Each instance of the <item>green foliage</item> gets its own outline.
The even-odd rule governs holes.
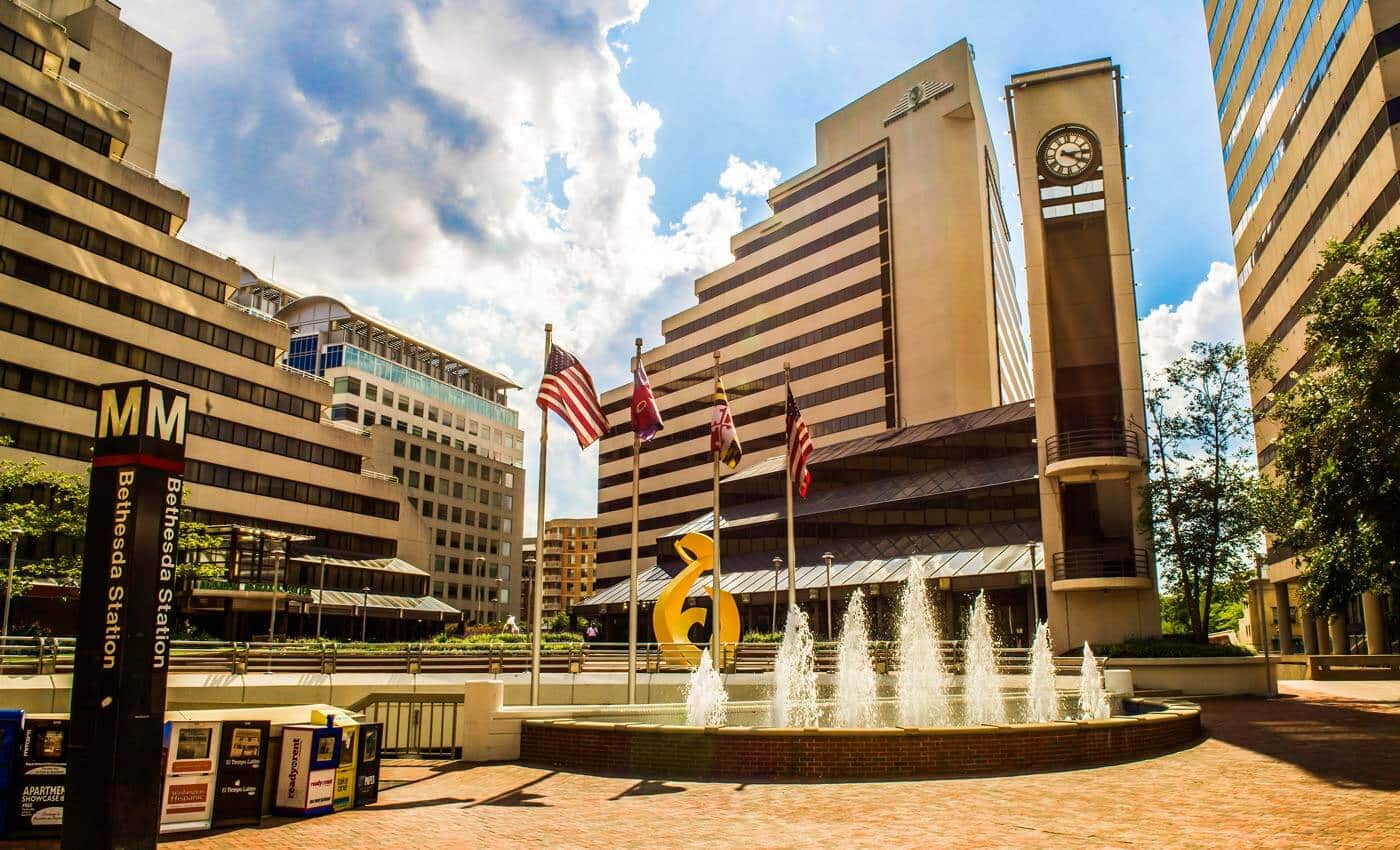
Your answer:
[[[781,643],[784,636],[782,632],[750,632],[744,634],[741,639],[741,643]]]
[[[1248,657],[1255,654],[1247,648],[1233,644],[1214,644],[1167,638],[1154,639],[1130,639],[1121,643],[1105,644],[1092,644],[1091,648],[1097,658],[1187,658],[1210,657]],[[1082,654],[1082,647],[1066,654],[1074,657]]]
[[[544,625],[547,630],[553,633],[567,632],[571,625],[569,616],[566,612],[560,611],[550,620]]]
[[[1162,627],[1165,636],[1188,636],[1192,633],[1187,610],[1179,593],[1166,592],[1161,595]],[[1219,602],[1218,598],[1212,606],[1210,625],[1210,632],[1237,631],[1240,618],[1244,616],[1244,600],[1242,596],[1227,602]]]
[[[81,539],[85,531],[88,491],[86,479],[78,475],[56,471],[37,457],[22,461],[0,459],[0,531],[8,541],[9,530],[18,528],[24,541],[53,536]],[[61,555],[17,563],[14,589],[16,594],[23,594],[36,579],[52,580],[61,585],[77,587],[81,576],[81,557],[73,555]]]
[[[1323,265],[1340,268],[1307,306],[1306,350],[1314,358],[1309,372],[1289,375],[1292,385],[1278,394],[1268,414],[1278,422],[1276,469],[1280,481],[1278,506],[1269,527],[1283,543],[1302,556],[1304,601],[1321,612],[1337,613],[1363,590],[1385,591],[1400,586],[1400,407],[1400,231],[1383,232],[1366,249],[1357,241],[1330,244],[1323,254]],[[1270,357],[1276,352],[1265,350],[1260,359]]]
[[[1146,394],[1150,474],[1138,520],[1139,527],[1153,536],[1159,573],[1167,596],[1174,598],[1175,609],[1164,610],[1164,619],[1178,620],[1197,641],[1204,643],[1216,620],[1216,606],[1240,599],[1252,572],[1249,556],[1259,547],[1265,499],[1251,459],[1252,426],[1242,348],[1233,344],[1196,342],[1191,354],[1169,365],[1161,376],[1151,376]]]

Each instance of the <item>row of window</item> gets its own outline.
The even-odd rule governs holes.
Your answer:
[[[1261,50],[1255,59],[1254,69],[1223,149],[1223,157],[1227,161],[1242,128],[1254,96],[1262,81],[1262,77],[1279,36],[1282,32],[1289,8],[1292,0],[1282,0]],[[1221,118],[1228,105],[1228,101],[1223,100],[1220,106]]]
[[[444,502],[435,503],[430,500],[420,500],[414,496],[410,496],[407,501],[426,518],[460,524],[468,528],[475,526],[476,528],[510,532],[512,525],[510,518],[503,521],[500,516],[483,511],[475,511],[458,506],[452,506]],[[501,494],[495,494],[494,507],[500,510],[513,510],[513,498],[509,496],[501,498]]]
[[[843,366],[879,356],[884,351],[883,342],[875,341],[791,368],[791,378],[795,381],[827,373]],[[785,378],[783,370],[769,375],[727,388],[730,401],[772,388],[783,386]],[[709,395],[691,401],[665,408],[662,414],[672,419],[710,408],[714,402]],[[696,384],[712,380],[710,376],[697,374],[676,379],[656,388],[658,399]],[[631,457],[631,445],[626,447],[600,453],[600,463]],[[610,430],[609,437],[630,433],[630,424],[626,420]],[[614,413],[627,408],[629,401],[624,399],[604,408],[606,413]],[[648,445],[665,445],[666,435],[664,431]]]
[[[336,530],[277,522],[272,520],[198,509],[193,509],[192,516],[196,521],[210,525],[235,525],[272,531],[288,532],[313,538],[304,545],[357,557],[395,557],[398,543],[395,539],[377,537]]]
[[[410,445],[402,440],[393,440],[393,456],[460,474],[464,474],[471,478],[490,482],[510,489],[514,487],[515,473],[490,467],[484,461],[480,463],[451,455],[447,452],[416,444]]]
[[[310,442],[197,412],[190,412],[186,430],[190,434],[356,473],[360,471],[361,460],[359,456]],[[95,385],[12,363],[0,361],[0,387],[96,411],[99,401],[99,390]]]
[[[434,529],[434,545],[441,548],[448,548],[470,553],[474,551],[481,554],[499,554],[509,557],[511,553],[511,545],[509,541],[498,540],[483,534],[476,534],[440,529]],[[470,511],[468,511],[468,527],[470,527]],[[500,526],[499,521],[495,525]]]
[[[0,331],[27,337],[36,341],[139,371],[312,421],[319,421],[320,409],[317,403],[242,379],[27,312],[0,303]]]
[[[1380,140],[1389,137],[1389,128],[1400,121],[1400,98],[1387,103],[1382,114],[1377,117],[1341,168],[1328,190],[1319,200],[1312,214],[1300,230],[1298,235],[1276,265],[1274,273],[1258,291],[1245,314],[1247,323],[1255,318],[1284,279],[1293,273],[1295,264],[1301,260],[1335,205],[1350,190],[1352,181],[1362,169]],[[1248,266],[1246,273],[1252,272],[1252,266]],[[1294,302],[1303,305],[1303,299]]]
[[[736,260],[754,253],[763,248],[776,243],[843,211],[850,208],[871,197],[883,196],[885,187],[883,179],[878,179],[834,201],[809,213],[757,237],[735,250],[734,255]]]
[[[5,107],[71,140],[104,156],[111,156],[113,149],[113,137],[104,131],[68,113],[59,107],[29,93],[8,81],[0,80],[0,103]]]
[[[502,428],[495,428],[472,419],[412,398],[402,391],[396,393],[386,387],[382,389],[376,384],[365,382],[354,376],[341,376],[333,380],[333,391],[338,395],[346,394],[363,397],[366,401],[384,405],[415,417],[424,418],[429,422],[480,438],[482,443],[494,443],[518,450],[523,449],[523,439]],[[344,418],[353,421],[359,418],[360,407],[345,402]],[[363,421],[366,426],[375,424],[375,412],[365,407]],[[414,436],[423,436],[422,426],[412,426]],[[400,419],[397,423],[398,430],[410,430],[407,424]],[[389,424],[389,416],[379,415],[379,424]],[[450,444],[451,440],[445,432],[441,437],[441,443]],[[428,429],[429,439],[437,440],[436,432]],[[462,449],[462,440],[458,439],[457,447]]]
[[[0,160],[37,177],[167,234],[170,230],[172,214],[164,209],[75,168],[64,162],[0,134]]]
[[[105,284],[72,273],[37,259],[0,247],[0,272],[50,290],[135,320],[140,321],[235,354],[267,364],[274,363],[275,350],[272,345]]]
[[[37,70],[42,70],[46,51],[39,45],[16,31],[0,24],[0,51],[8,54]]]
[[[884,408],[876,408],[809,425],[809,430],[814,438],[830,434],[884,422]],[[703,467],[713,455],[707,448],[703,451],[652,466],[641,471],[641,478],[682,470]],[[696,509],[692,508],[682,512],[642,519],[639,526],[640,530],[674,527],[690,520],[697,514]],[[707,482],[699,491],[692,491],[694,482],[648,492],[649,502],[656,503],[704,491],[711,485]],[[753,454],[784,445],[787,436],[781,431],[745,441],[745,449]],[[624,523],[598,528],[599,538],[630,532],[630,524]],[[623,482],[615,480],[600,478],[600,488]],[[630,472],[622,478],[630,482]]]
[[[399,505],[396,501],[382,500],[349,492],[196,460],[188,460],[186,464],[185,478],[188,482],[255,494],[261,496],[323,507],[329,509],[391,520],[398,520]]]
[[[53,212],[43,207],[13,195],[0,192],[0,217],[4,217],[54,238],[216,301],[223,303],[228,285],[222,281],[172,261],[82,223]]]
[[[877,212],[844,226],[775,258],[755,266],[751,269],[719,282],[698,293],[699,302],[703,303],[788,266],[878,226],[880,217]]]
[[[440,599],[458,599],[460,590],[460,598],[466,601],[489,602],[508,605],[509,589],[504,587],[497,589],[479,585],[460,585],[452,583],[433,582],[433,595]]]
[[[882,165],[885,161],[885,149],[880,147],[863,155],[817,179],[775,200],[771,204],[774,213],[778,214],[796,204],[825,190],[874,165]]]
[[[485,558],[477,557],[463,557],[436,555],[434,559],[433,568],[435,572],[453,575],[459,574],[470,577],[484,578],[509,580],[510,564],[488,563]]]
[[[806,410],[824,404],[864,393],[884,389],[884,374],[867,375],[839,385],[823,388],[796,398],[799,408]],[[710,424],[706,422],[686,429],[665,432],[653,440],[652,444],[671,445],[704,438],[709,432]],[[756,408],[743,414],[744,419],[749,422],[759,422],[786,415],[785,400]],[[601,513],[630,504],[630,497],[600,503],[597,510]],[[600,488],[605,486],[604,481],[618,481],[618,474],[600,479]],[[630,481],[630,470],[621,476],[624,481]],[[714,402],[708,401],[707,407]]]
[[[93,449],[93,438],[64,431],[59,431],[9,419],[0,419],[0,437],[5,437],[9,439],[13,448],[27,452],[85,461],[91,461]]]
[[[724,348],[742,340],[746,340],[836,307],[872,292],[878,292],[881,288],[881,275],[877,275],[785,310],[779,314],[767,317],[751,325],[744,326],[649,364],[649,368],[658,373],[663,370]]]

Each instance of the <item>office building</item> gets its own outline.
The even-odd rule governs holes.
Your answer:
[[[392,481],[402,501],[399,544],[406,560],[431,572],[431,595],[465,613],[469,623],[485,622],[499,612],[520,613],[521,549],[524,504],[523,441],[517,411],[507,406],[507,391],[519,388],[512,381],[417,339],[372,316],[326,296],[304,296],[245,271],[234,302],[286,325],[290,337],[284,367],[329,383],[332,395],[327,417],[337,426],[362,435],[368,442],[364,474]]]
[[[1275,377],[1251,376],[1251,397],[1257,414],[1267,414],[1272,398],[1312,365],[1312,354],[1305,347],[1307,301],[1340,269],[1319,263],[1326,243],[1390,230],[1400,224],[1400,182],[1394,125],[1400,117],[1395,99],[1400,93],[1400,4],[1372,0],[1206,0],[1204,7],[1246,343],[1276,345]],[[1340,633],[1372,634],[1369,651],[1380,652],[1397,637],[1386,635],[1386,611],[1395,601],[1366,594],[1341,621]],[[1269,553],[1269,571],[1278,610],[1284,611],[1300,572],[1292,554],[1278,547]],[[1273,465],[1277,423],[1263,416],[1255,424],[1259,467],[1267,474]],[[1331,630],[1329,623],[1317,629],[1308,610],[1298,612],[1309,653],[1316,650],[1315,635]],[[1282,645],[1290,645],[1294,622],[1285,616],[1278,627],[1287,632]]]
[[[280,364],[289,339],[287,326],[229,301],[242,278],[239,264],[181,241],[177,235],[189,214],[189,197],[155,178],[171,53],[121,21],[117,7],[104,0],[35,0],[34,4],[0,3],[0,377],[0,433],[14,441],[0,456],[15,459],[39,456],[53,467],[85,475],[92,445],[98,384],[146,378],[189,393],[186,477],[189,503],[198,519],[308,536],[308,548],[355,558],[391,558],[398,554],[401,488],[386,477],[365,476],[362,459],[372,453],[370,437],[322,422],[333,401],[331,383]],[[69,539],[21,540],[20,559],[72,550]]]
[[[973,69],[971,46],[961,40],[816,124],[816,165],[771,189],[767,202],[773,214],[731,238],[733,262],[695,281],[697,304],[662,321],[664,343],[643,353],[667,428],[641,453],[641,570],[655,565],[659,535],[689,521],[710,504],[712,485],[708,436],[716,352],[748,464],[779,451],[784,438],[783,364],[791,363],[794,394],[818,446],[1030,398],[1031,380],[1000,199],[998,167]],[[600,584],[626,577],[629,568],[632,438],[627,425],[630,385],[605,391],[601,400],[612,427],[601,444],[598,499],[598,571]]]
[[[1026,241],[1030,356],[1020,347],[1019,300],[1003,287],[995,256],[1003,221],[995,204],[997,175],[965,44],[960,42],[818,125],[818,168],[774,189],[769,201],[782,221],[761,223],[735,239],[736,252],[828,215],[804,204],[841,206],[843,192],[881,197],[870,242],[893,255],[878,277],[895,283],[868,316],[878,323],[828,346],[822,335],[868,303],[819,272],[822,314],[814,329],[797,321],[806,305],[784,301],[782,287],[757,288],[733,319],[735,356],[744,369],[748,350],[759,364],[740,377],[758,386],[734,406],[746,450],[744,464],[721,484],[723,589],[734,596],[746,630],[781,627],[787,591],[781,369],[765,356],[816,365],[795,391],[817,446],[809,461],[813,489],[794,504],[797,594],[820,633],[830,625],[824,604],[831,595],[836,617],[856,587],[869,595],[876,634],[889,638],[895,599],[912,563],[920,563],[949,632],[956,634],[972,598],[986,591],[1000,640],[1027,646],[1038,618],[1048,621],[1059,647],[1159,634],[1160,616],[1150,538],[1134,526],[1144,480],[1142,382],[1128,229],[1118,68],[1106,59],[1015,75],[1006,90]],[[668,344],[645,358],[666,409],[674,410],[677,449],[643,453],[643,568],[638,598],[645,612],[683,566],[672,544],[689,532],[712,533],[707,425],[712,401],[704,362],[669,342],[692,313],[665,321]],[[608,460],[629,442],[624,402],[600,469],[600,525],[600,577],[626,567],[626,463]],[[870,190],[843,165],[827,172],[828,156],[839,161],[880,133],[891,178],[877,167]],[[580,613],[602,616],[611,639],[625,626],[626,584],[611,584],[581,605]],[[706,292],[756,273],[743,261],[696,284],[704,316]],[[964,226],[981,233],[981,274],[945,275],[974,252]],[[862,374],[864,359],[846,360],[868,336],[871,356],[891,369]],[[646,503],[646,492],[670,486],[687,495],[659,505]],[[772,321],[792,347],[747,333]],[[844,400],[839,389],[847,380],[876,388]],[[989,195],[954,190],[971,172]],[[686,517],[675,522],[668,505],[687,505]],[[605,405],[626,394],[621,387],[605,396]],[[695,602],[702,596],[703,580],[689,590]],[[794,194],[795,219],[783,213]],[[694,345],[704,355],[719,344]]]
[[[596,576],[596,519],[561,518],[546,521],[543,571],[544,579],[542,602],[543,619],[547,621],[561,612],[568,614],[582,601],[592,595]],[[524,540],[525,564],[521,591],[526,608],[532,604],[534,571],[538,566],[538,550],[536,539],[532,537]]]

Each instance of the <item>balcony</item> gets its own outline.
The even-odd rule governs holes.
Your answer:
[[[1049,437],[1046,443],[1046,475],[1068,482],[1125,478],[1142,469],[1143,456],[1138,432],[1113,428],[1093,428],[1061,432]]]
[[[1053,554],[1053,589],[1062,590],[1143,589],[1151,586],[1151,574],[1146,550],[1125,543],[1069,549]]]

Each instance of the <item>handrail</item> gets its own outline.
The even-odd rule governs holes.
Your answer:
[[[1068,549],[1053,556],[1054,581],[1105,578],[1146,578],[1149,574],[1146,549],[1133,548],[1130,544]]]
[[[327,385],[331,385],[330,381],[323,377],[290,365],[283,359],[278,360],[276,365],[281,369],[286,372]]]
[[[382,473],[372,470],[361,468],[361,475],[367,477],[374,479],[397,483],[399,480],[397,476]]]
[[[288,327],[285,322],[275,317],[249,307],[230,300],[222,302],[229,308],[234,309],[259,320],[284,328]],[[319,380],[319,376],[310,375],[315,378],[316,376]]]
[[[1047,464],[1078,458],[1100,456],[1142,458],[1137,432],[1112,428],[1089,428],[1061,432],[1049,437],[1046,442],[1046,452]]]

